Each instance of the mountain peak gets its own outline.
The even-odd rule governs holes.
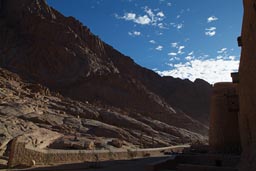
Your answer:
[[[2,16],[3,16],[9,19],[12,23],[17,22],[24,19],[24,18],[30,16],[28,15],[34,14],[39,17],[43,18],[54,19],[56,18],[53,11],[52,10],[47,4],[45,0],[2,0],[0,1],[1,7],[2,8],[0,8]]]

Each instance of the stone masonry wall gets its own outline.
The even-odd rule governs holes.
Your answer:
[[[117,150],[113,151],[105,150],[97,150],[93,151],[83,150],[56,150],[48,149],[50,150],[38,149],[30,146],[25,142],[21,141],[19,136],[12,144],[11,151],[8,164],[9,167],[13,167],[22,165],[23,166],[33,166],[34,164],[39,165],[49,165],[67,163],[89,162],[93,162],[111,160],[122,160],[150,156],[154,156],[159,155],[161,151],[166,150],[171,150],[174,152],[181,152],[188,145],[162,148],[152,149],[125,150]]]
[[[212,152],[225,153],[240,153],[240,137],[238,125],[238,115],[239,107],[237,89],[237,84],[231,83],[216,83],[213,88],[213,93],[211,101],[210,125],[209,136],[209,141],[210,147]]]
[[[256,171],[256,0],[243,0],[244,8],[244,14],[241,39],[242,41],[242,48],[241,59],[239,69],[239,79],[240,81],[239,86],[240,108],[239,122],[242,145],[243,154],[242,155],[242,160],[240,170],[245,171]]]

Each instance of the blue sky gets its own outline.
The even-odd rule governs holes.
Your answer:
[[[72,1],[68,0],[47,0],[48,4],[67,16],[73,16],[89,27],[94,34],[98,35],[101,39],[115,48],[124,54],[134,59],[134,61],[142,66],[153,70],[163,76],[169,75],[183,79],[187,78],[193,81],[197,78],[201,78],[206,80],[211,83],[223,81],[231,81],[230,72],[238,70],[240,50],[237,46],[236,38],[240,35],[243,11],[242,0],[76,0]]]

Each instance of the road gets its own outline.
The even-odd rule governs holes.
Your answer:
[[[146,171],[145,167],[150,164],[169,158],[168,156],[165,156],[161,157],[153,157],[138,159],[127,160],[111,161],[97,162],[99,163],[91,162],[81,163],[71,164],[67,164],[56,166],[45,167],[39,168],[21,169],[17,169],[14,171],[54,171],[103,171]]]

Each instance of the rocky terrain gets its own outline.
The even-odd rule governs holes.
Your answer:
[[[8,148],[12,139],[20,135],[27,134],[38,131],[40,129],[48,130],[49,134],[53,131],[59,133],[58,138],[51,142],[49,148],[76,149],[100,149],[109,148],[108,145],[118,148],[127,146],[136,148],[135,146],[143,148],[148,147],[158,147],[186,143],[199,140],[206,141],[205,137],[197,133],[184,129],[172,126],[157,120],[153,120],[148,117],[136,114],[129,114],[117,108],[90,104],[86,102],[75,101],[64,97],[57,93],[51,92],[47,88],[37,84],[32,84],[24,81],[19,76],[4,69],[0,69],[0,116],[0,143],[1,147],[0,155],[8,156]],[[34,136],[32,141],[37,145],[41,145],[40,136]]]
[[[194,141],[205,141],[208,133],[209,102],[212,88],[210,84],[199,79],[194,82],[168,77],[161,77],[155,73],[138,65],[130,58],[122,54],[102,41],[85,26],[73,17],[66,17],[47,5],[44,0],[0,0],[0,123],[0,145],[1,154],[6,155],[9,142],[17,136],[43,128],[50,131],[58,132],[61,137],[51,144],[52,148],[80,149],[105,148],[109,145],[118,147],[122,146],[153,147],[166,146],[174,144],[190,143]]]

